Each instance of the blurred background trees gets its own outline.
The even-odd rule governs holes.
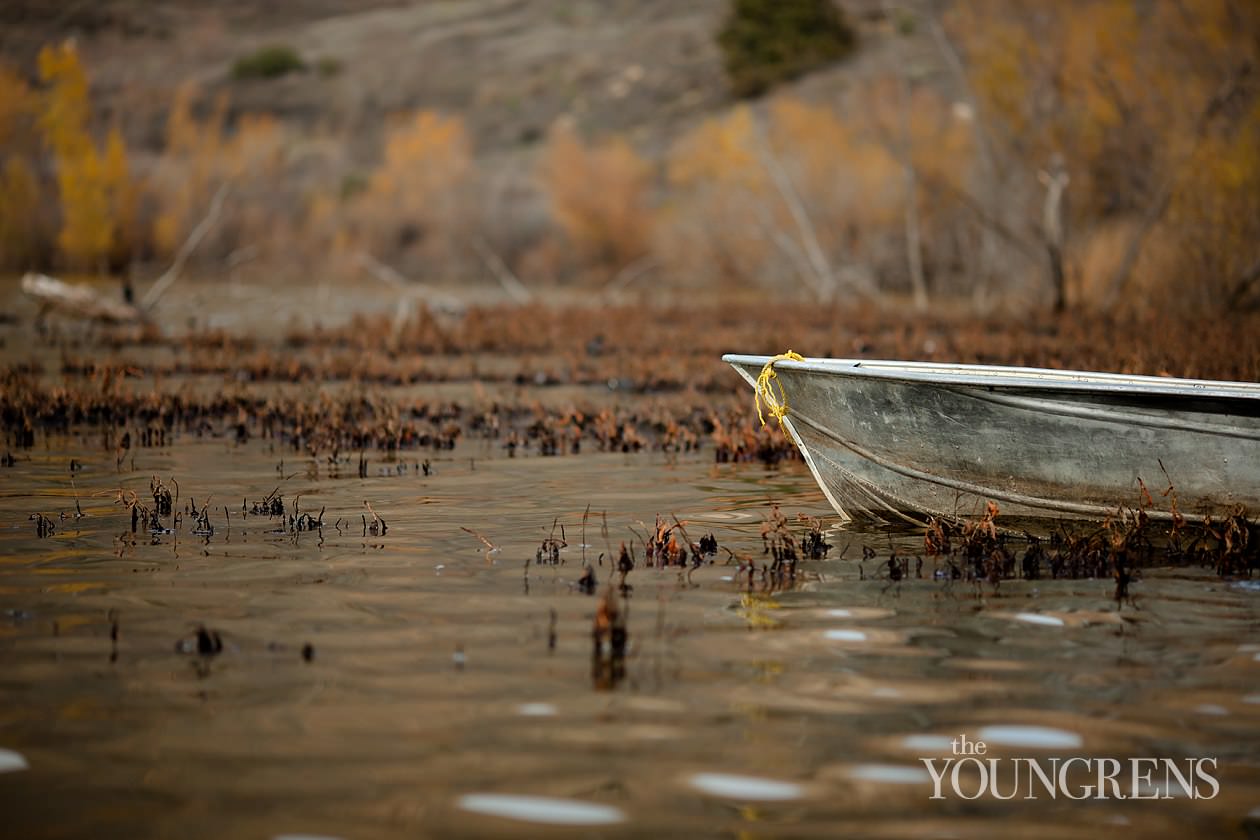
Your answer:
[[[1008,0],[704,0],[685,10],[665,2],[530,4],[498,36],[497,7],[449,21],[425,3],[371,13],[347,6],[335,21],[236,2],[236,14],[265,31],[248,43],[226,13],[193,14],[173,0],[144,21],[159,20],[181,38],[125,37],[97,21],[82,41],[9,41],[0,61],[0,267],[145,276],[170,259],[224,188],[225,212],[195,259],[205,274],[251,270],[336,281],[364,253],[410,278],[448,284],[506,274],[539,288],[561,285],[604,290],[681,288],[993,309],[1062,306],[1113,308],[1185,307],[1220,312],[1260,303],[1260,6],[1248,0],[1150,3],[1133,0]],[[396,68],[411,55],[440,64],[440,71]]]
[[[129,257],[126,235],[133,221],[135,193],[129,170],[125,145],[117,125],[111,127],[100,145],[90,131],[90,100],[86,76],[74,47],[70,43],[42,48],[38,56],[38,92],[10,69],[0,69],[0,141],[5,153],[0,209],[0,259],[10,265],[47,259],[52,242],[67,267],[96,270],[124,265]],[[39,166],[45,158],[51,161],[58,216],[55,221],[42,202]]]
[[[1258,255],[1242,241],[1255,235],[1255,218],[1232,190],[1255,191],[1254,168],[1248,163],[1256,130],[1256,64],[1260,56],[1260,8],[1255,3],[1214,0],[1192,3],[1136,3],[1123,0],[1080,0],[1051,4],[1023,0],[996,5],[975,1],[955,3],[945,16],[950,30],[962,45],[985,131],[993,141],[1002,164],[995,177],[1009,192],[1035,194],[1029,177],[1057,163],[1069,177],[1066,217],[1070,296],[1108,307],[1136,295],[1179,295],[1205,304],[1249,293],[1238,285]],[[1204,236],[1214,241],[1214,260],[1204,262]]]

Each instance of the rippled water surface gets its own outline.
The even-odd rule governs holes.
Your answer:
[[[592,836],[1095,836],[1120,829],[1138,836],[1244,836],[1260,814],[1260,593],[1195,570],[1149,571],[1134,588],[1136,604],[1117,611],[1110,581],[1013,581],[994,588],[933,580],[930,560],[919,579],[890,582],[880,571],[889,552],[921,553],[921,535],[905,530],[853,530],[837,524],[805,469],[712,464],[708,454],[672,459],[656,454],[512,458],[473,443],[435,460],[427,477],[416,461],[339,465],[282,457],[266,444],[180,437],[168,449],[143,449],[121,467],[92,438],[51,439],[0,471],[0,801],[7,836],[243,837]],[[931,798],[933,782],[921,759],[949,756],[959,735],[988,742],[990,757],[1215,757],[1220,791],[1214,799],[1074,801]],[[615,684],[592,669],[592,627],[600,598],[576,587],[583,562],[594,563],[600,592],[613,577],[607,555],[651,528],[657,515],[682,519],[692,540],[712,531],[722,548],[713,562],[690,573],[641,566],[631,571],[626,672]],[[760,529],[772,498],[787,512],[828,516],[829,559],[805,563],[794,587],[750,589],[725,549],[762,561]],[[179,507],[208,499],[214,534],[196,536],[187,520],[172,532],[132,535],[129,516],[116,503],[119,487],[146,494],[152,475],[179,481]],[[277,489],[304,513],[326,509],[323,532],[286,533],[278,521],[240,511]],[[534,564],[538,543],[564,531],[560,566]],[[200,625],[219,636],[222,652],[201,657],[194,652]],[[385,534],[364,533],[364,500],[388,523]],[[30,514],[52,516],[57,532],[40,539]]]

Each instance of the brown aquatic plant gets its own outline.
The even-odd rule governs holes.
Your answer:
[[[592,682],[598,690],[612,690],[625,678],[625,664],[628,642],[628,602],[619,603],[616,589],[610,583],[605,589],[598,602],[592,628]]]

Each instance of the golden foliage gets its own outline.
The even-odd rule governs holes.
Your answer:
[[[667,175],[670,185],[684,189],[717,184],[736,185],[757,193],[766,186],[766,176],[754,149],[752,115],[748,106],[742,104],[723,117],[706,119],[675,143],[668,160]]]
[[[222,145],[220,178],[231,184],[233,213],[220,226],[220,235],[227,247],[253,246],[265,254],[274,249],[286,250],[286,232],[297,223],[295,208],[290,206],[293,179],[287,167],[290,136],[280,121],[270,115],[245,114],[238,120],[231,135]],[[206,214],[206,203],[196,208],[193,217],[198,221]]]
[[[773,253],[773,246],[763,228],[772,186],[756,151],[752,111],[742,104],[721,117],[709,117],[675,142],[668,156],[666,174],[671,191],[657,234],[656,248],[675,272],[685,277],[712,278],[725,283],[742,283],[754,280]]]
[[[892,147],[898,138],[890,136],[901,115],[886,105],[885,91],[877,86],[859,93],[846,111],[781,95],[768,103],[764,137],[749,106],[741,106],[720,117],[707,119],[677,141],[670,152],[667,173],[672,193],[660,246],[680,271],[717,273],[724,280],[778,280],[786,274],[807,272],[798,223],[789,204],[798,197],[821,246],[835,264],[876,260],[874,252],[899,222],[906,198],[901,165]],[[966,134],[953,124],[947,106],[923,94],[910,121],[913,154],[919,166],[951,179],[965,177],[970,149]],[[771,169],[776,166],[783,174],[776,180]],[[879,114],[894,125],[882,126]]]
[[[907,156],[919,179],[930,184],[944,184],[956,190],[967,189],[974,150],[974,138],[969,122],[959,118],[952,105],[931,87],[917,86],[907,92],[900,91],[898,79],[876,79],[857,94],[855,106],[878,140],[880,153],[864,162],[855,159],[855,164],[881,169],[880,178],[891,177],[886,168],[890,157],[900,159]]]
[[[579,253],[588,260],[617,269],[648,252],[652,229],[652,213],[647,199],[653,169],[623,138],[615,137],[587,146],[571,126],[561,124],[552,129],[540,167],[539,173],[556,221]]]
[[[431,111],[420,111],[399,118],[386,134],[381,164],[368,177],[365,188],[347,196],[346,212],[341,221],[351,229],[340,231],[336,237],[338,248],[356,247],[380,256],[418,243],[423,247],[441,250],[450,248],[449,234],[457,221],[460,192],[471,170],[471,146],[462,118]],[[312,208],[314,214],[328,214],[329,208],[317,201]]]
[[[38,61],[40,79],[50,88],[43,102],[40,122],[46,142],[59,156],[72,159],[87,155],[92,149],[91,139],[87,132],[88,118],[88,83],[73,42],[68,41],[59,46],[46,46],[39,52]]]
[[[94,149],[89,148],[77,157],[60,159],[58,165],[58,181],[61,199],[62,227],[57,239],[59,249],[68,263],[74,266],[86,268],[99,267],[109,252],[113,239],[113,219],[99,159]]]
[[[470,164],[470,147],[462,118],[429,111],[420,111],[410,116],[388,132],[385,143],[383,164],[370,178],[369,192],[392,203],[397,208],[422,207],[426,199],[446,191],[466,175]]]
[[[99,268],[119,244],[116,238],[119,218],[125,215],[130,202],[131,188],[125,149],[117,132],[112,132],[104,158],[97,150],[89,132],[88,82],[72,41],[58,47],[46,46],[41,50],[38,61],[41,80],[48,86],[39,119],[45,142],[55,156],[62,220],[57,242],[63,258],[74,267]]]
[[[777,155],[793,162],[798,174],[796,184],[823,223],[839,225],[854,222],[877,225],[888,222],[897,211],[900,166],[885,145],[862,130],[870,123],[866,120],[844,121],[833,107],[806,103],[792,98],[780,98],[770,103],[771,137]]]
[[[907,254],[922,254],[922,275],[937,290],[984,262],[991,277],[1041,270],[1044,190],[1037,186],[1037,171],[1061,160],[1071,183],[1065,196],[1068,272],[1077,287],[1105,295],[1129,264],[1141,275],[1127,293],[1173,287],[1208,300],[1231,300],[1246,292],[1260,252],[1260,115],[1254,68],[1260,65],[1260,4],[1235,0],[1148,4],[1132,0],[1005,1],[957,0],[945,18],[966,63],[979,129],[933,77],[861,79],[826,101],[781,96],[711,116],[676,138],[657,168],[621,137],[591,142],[566,123],[551,131],[533,175],[559,235],[544,235],[545,220],[526,224],[513,213],[505,257],[515,270],[549,276],[571,268],[616,271],[650,254],[674,277],[784,283],[784,278],[863,270],[892,289],[907,272]],[[18,73],[0,66],[0,263],[12,265],[59,256],[69,266],[90,268],[119,263],[148,238],[157,257],[171,257],[205,213],[218,187],[231,184],[229,208],[200,253],[224,256],[234,247],[281,251],[302,235],[307,247],[286,249],[323,260],[329,252],[366,250],[387,262],[400,255],[449,269],[478,183],[470,137],[461,117],[429,111],[403,115],[386,128],[378,167],[356,172],[344,138],[326,132],[300,137],[271,115],[245,115],[229,123],[226,98],[200,103],[194,86],[181,87],[170,107],[165,142],[142,187],[134,180],[121,130],[92,134],[91,85],[72,43],[42,49],[34,89]],[[985,230],[1006,245],[980,260]],[[543,214],[538,193],[529,194],[535,220]]]
[[[124,139],[118,127],[114,126],[107,135],[101,173],[102,186],[113,215],[113,240],[109,249],[115,263],[121,262],[142,237],[137,218],[139,190],[131,175]]]

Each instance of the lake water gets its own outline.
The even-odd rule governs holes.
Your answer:
[[[0,807],[7,837],[775,836],[1094,837],[1116,830],[1139,836],[1256,836],[1260,814],[1260,596],[1254,583],[1222,581],[1207,570],[1151,570],[1133,588],[1135,603],[1116,607],[1111,580],[1005,581],[999,588],[934,579],[932,561],[905,581],[887,579],[888,554],[922,554],[921,532],[839,524],[802,465],[714,464],[711,451],[506,458],[501,446],[467,441],[448,453],[402,453],[398,463],[370,454],[366,469],[274,451],[270,443],[179,435],[163,447],[134,449],[120,466],[96,434],[41,438],[0,471],[0,771]],[[959,738],[984,742],[998,774],[1079,756],[1066,788],[1078,796],[1104,757],[1126,763],[1118,798],[1051,799],[1042,785],[1006,802],[979,792],[978,761],[934,801],[933,769],[954,755]],[[761,531],[773,499],[787,515],[824,516],[832,551],[781,584],[742,572],[732,555],[763,562]],[[711,561],[689,572],[644,566],[641,540],[660,518],[681,520],[691,541],[712,532],[720,548]],[[171,531],[133,533],[119,488],[150,502],[153,475],[180,491],[175,510],[206,503],[213,532],[197,535],[190,515]],[[613,597],[627,637],[623,664],[595,663],[592,633],[622,541],[637,550],[627,598]],[[1196,800],[1159,768],[1133,792],[1126,764],[1135,756],[1186,763],[1201,758],[1220,791]],[[290,532],[282,519],[241,513],[279,488],[288,514],[325,512],[323,529]],[[563,537],[558,565],[537,562],[540,542]],[[586,559],[598,579],[593,595],[578,584]],[[369,534],[365,500],[388,527]],[[35,514],[50,516],[56,531],[40,537]],[[1193,794],[1213,792],[1191,777]]]

